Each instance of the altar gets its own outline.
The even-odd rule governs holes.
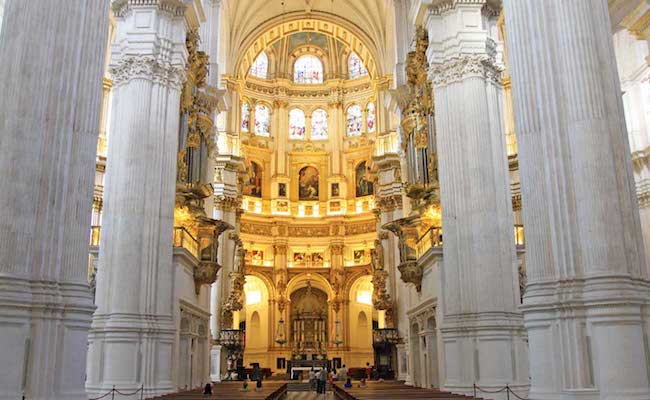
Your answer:
[[[304,380],[309,377],[308,376],[309,371],[313,368],[313,369],[316,373],[324,368],[320,366],[306,367],[308,366],[296,366],[291,368],[291,374],[290,376],[292,380],[296,380],[298,379],[297,374],[298,373],[302,374],[302,379]]]

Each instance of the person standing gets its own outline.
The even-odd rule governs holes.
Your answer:
[[[311,392],[313,390],[317,389],[317,383],[316,374],[313,367],[312,366],[309,372],[309,384],[310,388],[309,391]]]
[[[348,371],[345,364],[343,364],[339,371],[339,379],[342,381],[346,381],[348,377]]]
[[[318,373],[318,384],[317,388],[318,390],[318,394],[325,394],[326,392],[326,388],[327,370],[323,367]]]
[[[371,380],[372,368],[369,363],[368,361],[366,364],[365,373],[366,371],[366,378],[367,380]]]

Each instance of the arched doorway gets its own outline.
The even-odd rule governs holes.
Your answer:
[[[260,367],[267,368],[272,367],[272,360],[268,357],[270,321],[269,298],[269,291],[264,281],[258,277],[253,275],[247,275],[244,287],[245,299],[245,305],[242,314],[244,322],[245,335],[244,367],[248,368],[253,363],[259,363]]]
[[[290,343],[292,350],[292,358],[305,360],[326,359],[329,339],[328,330],[328,320],[329,314],[328,309],[327,294],[323,291],[315,287],[308,281],[306,286],[298,288],[290,294],[291,305],[290,310],[290,324],[289,322]]]

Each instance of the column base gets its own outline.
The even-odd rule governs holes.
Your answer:
[[[529,337],[532,385],[530,398],[536,400],[592,399],[605,400],[650,400],[648,325],[650,318],[650,282],[625,275],[609,275],[559,281],[535,282],[529,283],[522,308]]]
[[[87,337],[94,308],[90,291],[88,285],[77,283],[62,283],[3,276],[0,280],[0,361],[0,385],[3,389],[0,395],[1,400],[28,398],[33,399],[64,400],[87,400],[84,386],[85,362]]]
[[[221,382],[221,355],[222,345],[213,345],[210,351],[210,377],[213,382]]]
[[[98,397],[108,392],[114,387],[123,392],[132,392],[144,387],[144,398],[158,396],[177,391],[175,383],[175,373],[172,362],[176,331],[170,316],[160,316],[121,314],[108,315],[95,315],[88,339],[89,345],[86,389],[90,397]]]
[[[508,385],[519,395],[526,394],[529,386],[528,363],[528,351],[522,316],[516,313],[492,312],[445,316],[440,331],[445,356],[443,364],[445,381],[442,387],[444,391],[473,395],[474,384],[489,391],[498,390]],[[478,396],[496,399],[507,399],[506,391],[501,393],[477,394]]]

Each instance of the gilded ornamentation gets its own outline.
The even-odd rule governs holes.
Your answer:
[[[424,148],[428,148],[429,139],[429,116],[433,114],[433,104],[431,84],[428,78],[427,73],[429,66],[427,59],[426,52],[428,45],[428,38],[426,30],[419,26],[416,31],[416,49],[408,54],[406,62],[406,68],[408,91],[404,107],[402,109],[402,117],[401,124],[403,135],[403,143],[406,144],[410,136],[413,135],[415,147],[419,149]]]
[[[402,281],[406,283],[411,283],[415,285],[417,291],[420,292],[423,275],[423,269],[416,260],[410,260],[400,264],[398,267]]]
[[[187,31],[186,44],[188,54],[186,75],[187,79],[182,89],[181,100],[181,113],[186,116],[186,136],[179,149],[177,176],[178,182],[192,182],[193,178],[187,168],[188,157],[192,157],[193,149],[200,149],[204,144],[209,155],[213,154],[215,148],[212,115],[217,106],[218,99],[206,90],[206,82],[209,60],[207,54],[198,50],[199,35],[197,29]]]

